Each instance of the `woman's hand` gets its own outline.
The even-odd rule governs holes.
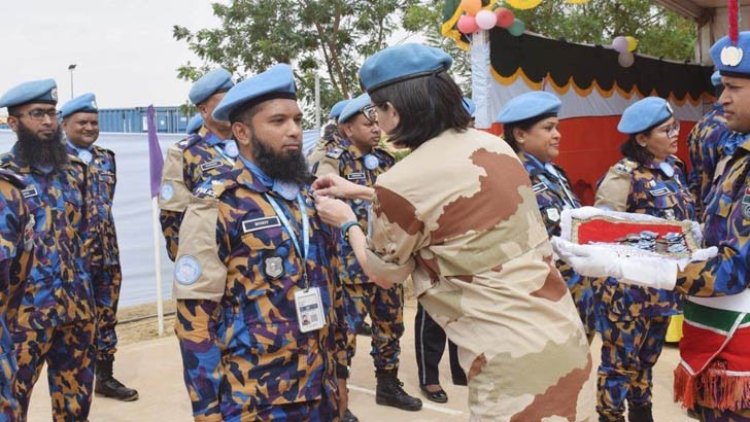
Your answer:
[[[318,214],[325,223],[340,228],[345,223],[349,221],[356,221],[357,219],[350,206],[343,201],[325,196],[316,194],[315,197],[316,207]]]
[[[372,195],[372,189],[352,182],[345,179],[340,176],[332,174],[327,174],[315,180],[312,186],[316,196],[324,196],[349,199],[370,199]]]

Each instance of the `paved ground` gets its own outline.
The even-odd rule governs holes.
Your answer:
[[[95,397],[90,418],[92,422],[117,422],[121,421],[158,422],[191,421],[190,405],[181,376],[181,361],[175,336],[170,335],[159,339],[140,342],[121,346],[117,356],[115,373],[125,384],[138,389],[141,397],[137,402],[124,403],[104,398]],[[407,412],[376,405],[374,401],[375,382],[367,337],[358,337],[359,352],[355,359],[350,387],[350,407],[362,422],[399,421],[417,422],[430,421],[468,420],[466,387],[450,386],[447,351],[441,363],[441,382],[449,396],[449,403],[442,405],[425,401],[425,408],[419,412]],[[672,402],[672,372],[679,360],[676,347],[667,347],[654,371],[655,420],[673,422],[689,421],[684,412]],[[419,394],[414,347],[413,323],[415,312],[414,307],[409,306],[404,310],[408,328],[402,342],[402,356],[401,379],[405,384],[405,389],[413,394]],[[44,373],[35,389],[29,416],[30,422],[50,420],[48,389]],[[598,341],[591,348],[598,363]],[[171,332],[171,327],[167,327],[167,332]]]

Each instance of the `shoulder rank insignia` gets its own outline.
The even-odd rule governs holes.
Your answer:
[[[326,157],[336,159],[340,158],[344,151],[342,148],[336,147],[326,152]]]

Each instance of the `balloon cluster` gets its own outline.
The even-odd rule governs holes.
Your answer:
[[[522,35],[525,30],[525,26],[524,22],[516,18],[511,10],[503,7],[499,7],[493,11],[482,8],[482,0],[462,0],[459,7],[465,12],[459,19],[457,23],[457,28],[462,34],[469,35],[484,30],[489,30],[496,26],[508,30],[511,35],[516,36]]]
[[[618,58],[618,62],[621,66],[626,68],[630,67],[634,64],[635,58],[633,53],[636,49],[638,45],[638,40],[631,36],[618,36],[613,39],[612,48],[619,53]]]

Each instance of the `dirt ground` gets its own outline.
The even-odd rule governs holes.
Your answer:
[[[174,315],[168,316],[165,321],[165,334],[159,338],[155,315],[157,306],[152,304],[122,309],[119,316],[122,323],[118,328],[120,343],[115,364],[115,375],[127,385],[139,390],[140,400],[126,403],[100,397],[94,398],[89,421],[119,422],[123,421],[152,422],[192,421],[190,403],[182,378],[182,364],[176,339],[173,333]],[[449,395],[449,403],[438,404],[423,400],[425,406],[420,412],[407,412],[374,404],[375,378],[369,350],[369,338],[360,336],[358,340],[358,352],[354,359],[350,384],[350,409],[364,422],[398,421],[413,422],[468,420],[467,388],[450,385],[447,350],[441,362],[440,383]],[[675,346],[667,346],[654,370],[654,415],[656,421],[681,422],[690,420],[682,409],[672,401],[672,372],[680,359]],[[406,329],[402,342],[400,377],[407,391],[420,397],[415,357],[414,334],[415,300],[407,301],[404,313]],[[34,389],[29,416],[31,422],[50,420],[50,408],[46,378],[44,373]],[[591,349],[594,362],[598,366],[600,342],[596,339]],[[173,303],[165,303],[165,313],[174,313]]]

